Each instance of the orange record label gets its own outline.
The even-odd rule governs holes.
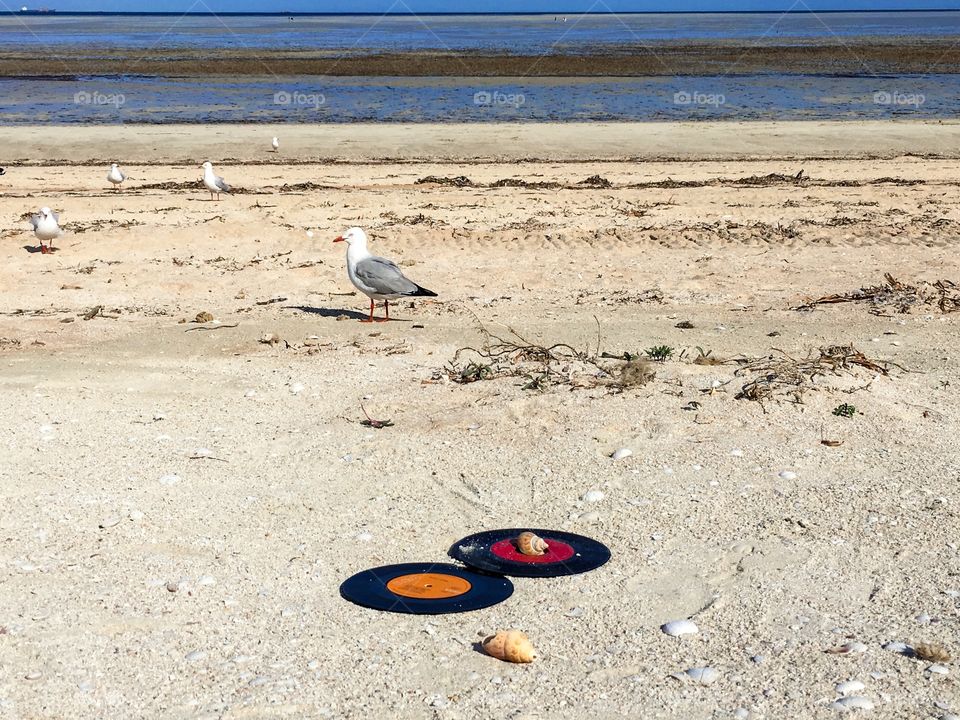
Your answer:
[[[386,586],[392,593],[405,597],[423,599],[438,599],[454,597],[468,592],[472,586],[467,580],[453,575],[430,573],[418,573],[399,576],[389,581]]]

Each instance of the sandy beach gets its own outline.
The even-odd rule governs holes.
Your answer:
[[[951,281],[960,283],[960,124],[859,122],[432,126],[0,127],[0,427],[3,439],[0,580],[0,716],[14,718],[833,718],[840,681],[860,680],[871,718],[938,718],[960,713],[960,569],[957,495],[960,365]],[[453,542],[481,530],[526,525],[587,534],[611,547],[612,560],[594,572],[557,579],[516,579],[513,597],[486,610],[438,617],[380,613],[343,601],[338,585],[356,572],[388,563],[444,561]],[[368,230],[373,249],[439,297],[394,303],[391,323],[360,324],[368,301],[349,284],[339,234],[355,224]],[[566,343],[581,353],[543,368],[464,383],[465,347],[485,348],[485,331],[534,347]],[[748,383],[847,346],[871,363],[836,366],[752,400]],[[530,666],[512,666],[478,652],[476,642],[506,627],[525,630],[541,656]],[[618,385],[624,356],[665,344],[674,350],[647,384]],[[53,255],[40,255],[26,217],[44,204],[58,212],[66,231]],[[885,284],[884,273],[917,289],[886,300],[802,306],[812,299]],[[239,191],[214,203],[196,180],[207,159]],[[942,643],[954,658],[939,664],[885,648],[893,643]],[[109,162],[120,162],[130,177],[121,193],[106,187]],[[673,639],[660,625],[691,617],[700,633]],[[701,686],[681,673],[704,665],[718,670],[716,682]],[[364,412],[393,426],[364,427]],[[267,153],[271,135],[280,133],[281,153]],[[824,652],[851,642],[852,653]]]

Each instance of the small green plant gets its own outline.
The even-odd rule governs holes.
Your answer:
[[[652,360],[656,362],[665,362],[673,356],[674,351],[672,347],[665,345],[658,346],[655,346],[650,348],[645,351],[647,356]]]
[[[847,403],[843,403],[835,408],[832,412],[833,415],[841,417],[852,418],[857,412],[855,406]]]

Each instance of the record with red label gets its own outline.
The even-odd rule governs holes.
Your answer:
[[[514,587],[508,579],[470,570],[448,563],[406,563],[375,568],[358,573],[342,583],[340,591],[344,598],[362,606],[385,611],[418,614],[439,614],[470,611],[494,605],[510,597]]]
[[[454,544],[449,552],[450,556],[475,569],[504,575],[526,577],[553,577],[587,572],[601,566],[610,559],[611,554],[606,546],[588,537],[566,532],[546,529],[513,528],[488,531],[469,536]],[[525,533],[532,533],[547,546],[541,544],[536,547],[538,554],[525,554],[520,536]]]

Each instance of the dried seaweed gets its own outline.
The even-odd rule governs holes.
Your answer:
[[[735,397],[760,402],[783,398],[802,404],[804,392],[817,388],[816,379],[823,376],[855,375],[858,371],[865,370],[876,375],[889,375],[890,366],[870,359],[852,345],[821,347],[817,354],[801,359],[793,358],[781,350],[775,350],[775,354],[749,363],[735,371],[735,376],[752,375],[743,385]]]
[[[855,291],[841,294],[832,294],[809,300],[790,309],[797,310],[810,310],[819,305],[853,302],[866,302],[870,304],[870,313],[882,316],[888,308],[902,314],[909,313],[912,307],[917,305],[926,306],[936,305],[944,314],[960,310],[960,289],[952,281],[940,280],[934,283],[921,282],[916,285],[905,283],[895,278],[889,273],[884,274],[884,283],[878,285],[865,287]]]
[[[652,380],[655,374],[648,363],[627,354],[617,357],[617,363],[603,364],[600,359],[611,356],[599,352],[600,338],[598,321],[597,350],[581,350],[563,342],[546,345],[530,341],[508,326],[506,336],[495,334],[475,318],[484,342],[478,347],[466,346],[457,350],[452,360],[437,377],[444,375],[455,383],[464,384],[501,378],[517,378],[523,380],[522,389],[543,391],[551,387],[562,385],[574,388],[606,387],[615,392],[642,385]]]
[[[473,187],[474,183],[470,179],[465,176],[448,177],[434,176],[426,176],[415,181],[416,185],[427,184],[431,184],[458,187]]]

